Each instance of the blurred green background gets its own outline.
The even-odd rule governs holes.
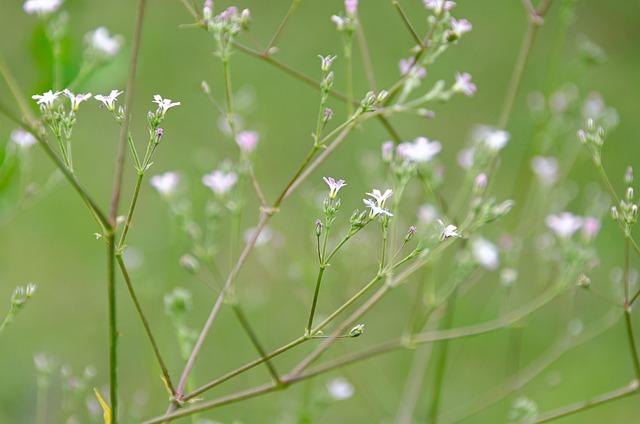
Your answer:
[[[13,325],[0,336],[0,423],[34,423],[37,386],[33,355],[43,351],[78,374],[90,363],[98,370],[90,385],[104,388],[108,380],[105,246],[93,236],[97,229],[75,193],[62,181],[33,205],[12,214],[5,199],[0,236],[0,314],[16,285],[37,282],[39,291]],[[499,198],[510,197],[522,202],[529,178],[529,145],[536,130],[527,106],[527,94],[535,90],[548,94],[572,80],[584,96],[595,89],[619,112],[620,124],[609,136],[602,155],[616,187],[621,190],[624,167],[639,158],[637,115],[640,90],[640,2],[633,0],[577,0],[575,21],[563,32],[560,13],[571,2],[556,0],[536,40],[508,128],[512,135],[493,188]],[[179,1],[149,1],[145,23],[131,130],[142,145],[153,93],[183,102],[166,116],[165,135],[150,175],[176,169],[185,179],[197,211],[211,195],[199,179],[226,158],[235,157],[237,148],[217,129],[218,114],[200,90],[201,80],[207,80],[216,99],[223,100],[222,74],[211,35],[182,25],[192,22]],[[317,272],[312,225],[320,211],[321,175],[346,178],[342,223],[368,189],[385,185],[377,155],[388,135],[374,119],[358,130],[303,186],[270,224],[277,237],[268,246],[257,248],[239,278],[240,298],[263,343],[271,350],[302,334]],[[461,0],[452,14],[471,20],[474,30],[428,69],[427,85],[441,78],[451,82],[455,71],[469,71],[478,85],[477,95],[434,106],[437,119],[392,118],[404,139],[422,135],[442,141],[446,181],[442,194],[451,200],[462,177],[455,158],[475,124],[495,124],[527,22],[520,0]],[[221,422],[303,422],[342,423],[395,422],[413,352],[405,351],[387,355],[297,385],[285,391],[201,414]],[[237,52],[231,60],[234,89],[253,101],[242,113],[247,126],[261,134],[255,169],[269,199],[275,198],[309,148],[318,100],[316,92],[268,65]],[[179,267],[178,259],[189,247],[159,196],[145,183],[129,241],[134,282],[176,380],[182,366],[173,327],[163,310],[163,295],[179,285],[194,292],[194,306],[188,325],[199,329],[216,297],[209,288]],[[466,421],[470,423],[505,423],[510,405],[520,394],[530,397],[544,411],[627,384],[632,373],[623,327],[620,321],[610,331],[572,351],[512,396]],[[509,377],[507,331],[451,343],[440,411],[454,413]],[[119,285],[123,422],[132,422],[164,412],[167,399],[155,361],[125,290]],[[72,78],[84,34],[102,25],[128,42],[116,59],[85,82],[81,88],[97,94],[124,88],[135,8],[131,0],[100,2],[67,0],[63,8],[70,13],[67,79]],[[50,88],[49,57],[37,19],[22,12],[22,0],[4,0],[0,6],[0,49],[25,93],[40,93]],[[340,39],[329,17],[343,8],[338,0],[303,0],[278,46],[276,58],[315,78],[319,76],[317,54],[341,53]],[[117,129],[112,120],[94,105],[82,107],[74,134],[74,155],[78,176],[104,207],[110,194]],[[379,87],[390,86],[398,77],[397,60],[408,56],[413,42],[389,1],[361,0],[360,18],[367,35]],[[523,323],[520,366],[526,365],[555,343],[572,315],[581,318],[587,328],[607,311],[609,305],[586,293],[567,294]],[[320,300],[320,315],[329,313],[375,273],[377,233],[372,228],[342,254],[328,274]],[[199,385],[256,356],[228,307],[215,325],[193,375]],[[394,292],[365,318],[366,336],[338,343],[325,359],[401,335],[414,297],[416,281]],[[499,314],[503,297],[496,273],[489,273],[457,304],[454,326],[486,320]],[[237,6],[252,9],[251,34],[240,37],[243,44],[265,46],[289,6],[289,1],[246,0]],[[614,296],[609,274],[622,263],[622,235],[607,219],[596,242],[601,262],[590,276],[600,292]],[[630,398],[560,421],[570,423],[630,423],[640,412],[637,398]],[[568,177],[577,194],[568,208],[577,213],[587,213],[591,200],[583,189],[598,179],[584,151]],[[40,149],[34,147],[25,158],[25,179],[42,184],[54,169]],[[205,395],[206,399],[268,381],[266,370],[259,367]],[[579,64],[578,41],[583,34],[607,53],[606,63],[586,69]],[[353,398],[343,401],[328,401],[325,383],[336,376],[344,376],[356,387]],[[525,303],[530,290],[542,287],[547,281],[536,281],[536,261],[521,260],[522,293],[513,302]],[[49,422],[65,422],[63,380],[56,377],[51,386]],[[415,422],[426,422],[434,370],[428,367],[415,412]],[[426,12],[418,0],[401,1],[419,32],[426,32]],[[487,228],[485,236],[493,239],[517,225],[518,207],[511,219]],[[275,361],[281,371],[292,366],[312,347],[308,344]],[[407,227],[416,221],[417,198],[412,199],[398,219]],[[243,212],[243,228],[255,225],[257,206],[251,199]],[[356,53],[356,93],[364,94],[368,86]],[[0,117],[0,147],[15,126]],[[336,88],[345,89],[340,57],[336,63]],[[133,169],[127,168],[124,205],[133,186]],[[76,410],[85,410],[88,391],[77,395]],[[553,141],[561,146],[577,142],[572,133]],[[551,213],[562,194],[543,200]],[[0,84],[0,97],[5,104],[12,100],[5,86]],[[339,117],[344,115],[343,105],[331,101]],[[223,271],[229,258],[221,253]],[[231,3],[219,1],[217,11]]]

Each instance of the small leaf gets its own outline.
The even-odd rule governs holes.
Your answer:
[[[98,402],[100,405],[103,411],[103,415],[104,423],[107,424],[111,424],[112,421],[111,416],[111,409],[109,405],[103,398],[99,391],[95,388],[93,390]]]

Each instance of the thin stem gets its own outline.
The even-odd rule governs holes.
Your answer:
[[[33,121],[34,118],[28,105],[25,100],[25,97],[20,88],[18,84],[6,63],[5,63],[3,55],[0,52],[0,75],[1,75],[14,98],[21,112],[24,117],[28,118],[29,121]]]
[[[161,355],[160,350],[151,330],[149,323],[143,311],[137,296],[133,287],[133,284],[127,270],[123,259],[120,254],[116,254],[116,258],[122,275],[124,279],[132,301],[145,330],[146,335],[150,342],[155,355],[162,372],[164,379],[172,394],[176,393],[166,365]]]
[[[419,46],[423,47],[423,40],[418,34],[408,17],[397,0],[392,0],[392,4],[400,16],[405,26],[414,40],[417,44]]]
[[[118,423],[118,373],[117,369],[118,365],[118,357],[117,353],[118,345],[117,312],[117,305],[115,281],[115,238],[112,231],[107,237],[108,279],[107,287],[108,291],[109,331],[109,367],[110,397],[112,416],[112,424]]]
[[[325,269],[325,265],[321,263],[319,270],[316,283],[314,294],[309,316],[307,325],[305,331],[305,335],[311,335],[311,332],[318,298],[321,284]]]
[[[144,174],[143,172],[139,172],[137,175],[136,181],[133,194],[131,200],[130,206],[125,220],[123,231],[118,243],[117,247],[117,251],[120,252],[124,248],[126,239],[130,228],[139,195]]]
[[[370,89],[377,92],[377,85],[376,83],[374,69],[366,37],[362,23],[359,20],[356,30],[356,34],[358,39],[358,43],[359,49]]]
[[[624,398],[637,393],[639,386],[638,380],[633,380],[631,383],[625,386],[583,401],[577,402],[573,404],[559,408],[541,415],[537,419],[534,424],[544,423],[554,421],[560,418],[566,417],[613,401]]]
[[[263,52],[264,56],[270,54],[271,48],[276,45],[286,26],[288,22],[291,17],[295,12],[300,4],[301,0],[292,0],[289,8],[267,46],[265,48]]]

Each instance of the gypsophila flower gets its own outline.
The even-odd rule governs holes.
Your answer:
[[[457,4],[453,1],[445,0],[423,0],[424,6],[428,9],[432,10],[436,15],[440,15],[444,11],[448,11],[452,9]]]
[[[438,222],[442,229],[440,239],[443,240],[450,238],[459,238],[462,236],[461,235],[458,231],[458,227],[454,225],[450,224],[449,225],[445,224],[442,220],[438,219]]]
[[[385,216],[391,217],[394,215],[384,208],[386,200],[390,198],[393,194],[393,191],[390,189],[386,189],[384,193],[377,189],[373,189],[371,193],[365,193],[369,196],[376,200],[375,201],[371,199],[363,199],[364,204],[370,209],[369,216],[372,220],[375,217],[380,215]]]
[[[354,389],[352,385],[345,379],[340,377],[330,380],[327,384],[327,390],[331,397],[336,400],[344,400],[352,397],[354,393]]]
[[[103,27],[99,27],[87,35],[91,48],[107,57],[113,57],[118,53],[121,47],[122,43],[121,37],[117,36],[111,36],[107,28]]]
[[[240,148],[242,152],[249,153],[253,152],[257,145],[259,140],[259,136],[257,132],[253,131],[243,131],[238,133],[236,137],[236,142]]]
[[[549,229],[550,229],[559,237],[565,239],[570,238],[583,224],[583,218],[575,215],[569,212],[565,212],[555,215],[548,215],[545,219],[545,223]]]
[[[513,285],[516,281],[518,277],[518,271],[512,268],[504,268],[500,273],[500,280],[501,284],[505,287],[509,287]]]
[[[93,94],[89,93],[84,93],[73,94],[70,90],[66,89],[63,92],[69,99],[71,103],[71,107],[73,111],[77,111],[80,104],[85,101],[91,98]]]
[[[594,217],[588,216],[584,218],[582,228],[582,233],[586,240],[589,241],[593,240],[598,233],[601,227],[600,220]]]
[[[56,11],[62,4],[64,0],[27,0],[23,5],[23,10],[28,14],[48,14]]]
[[[373,189],[371,193],[365,193],[369,196],[374,198],[380,207],[384,207],[386,200],[387,200],[393,195],[393,191],[390,189],[386,189],[384,193],[377,189]]]
[[[150,183],[155,190],[161,195],[165,197],[170,197],[176,192],[180,179],[178,174],[174,172],[165,172],[165,173],[153,176],[150,180]]]
[[[32,95],[32,99],[36,100],[42,111],[43,110],[50,109],[61,93],[59,92],[54,92],[50,90],[40,95]]]
[[[385,162],[389,162],[393,159],[393,155],[394,149],[395,146],[393,141],[385,141],[381,146],[381,156],[383,161]]]
[[[358,5],[358,0],[345,0],[344,3],[346,13],[353,16],[357,13]]]
[[[370,213],[368,217],[373,218],[380,215],[391,217],[393,216],[393,214],[387,210],[377,205],[373,200],[369,199],[363,199],[364,204],[370,209]]]
[[[474,149],[470,148],[466,148],[468,149],[463,149],[459,151],[457,157],[457,161],[460,167],[464,169],[469,169],[473,166],[474,154]]]
[[[430,141],[425,137],[417,137],[413,143],[406,142],[399,145],[397,149],[397,152],[399,156],[408,161],[416,163],[423,163],[431,161],[442,149],[441,143],[437,141]]]
[[[156,94],[153,98],[153,102],[157,104],[158,106],[158,111],[164,116],[167,110],[168,110],[173,107],[181,105],[181,102],[174,102],[170,99],[163,99],[160,95]]]
[[[558,173],[559,169],[558,162],[554,157],[535,156],[532,160],[531,165],[533,171],[536,176],[543,185],[547,186],[551,186],[557,181],[558,177]]]
[[[474,128],[473,138],[478,142],[480,142],[486,146],[490,151],[497,152],[504,148],[510,139],[510,134],[506,131],[487,126],[481,125]]]
[[[321,70],[324,72],[328,72],[330,69],[333,63],[337,57],[336,55],[328,55],[326,56],[318,55],[321,61]]]
[[[436,221],[438,214],[437,209],[433,205],[429,204],[421,205],[418,211],[417,215],[420,222],[424,224],[430,224]]]
[[[451,30],[452,34],[454,34],[456,38],[460,38],[464,34],[472,30],[472,25],[467,19],[462,19],[458,20],[452,17],[450,22],[451,26]]]
[[[213,15],[213,6],[214,8],[213,0],[205,0],[204,4],[203,5],[203,10],[202,14],[205,21],[210,21]]]
[[[401,75],[405,75],[412,71],[414,76],[420,79],[426,77],[426,72],[425,68],[421,67],[415,66],[415,57],[411,57],[407,59],[401,59],[399,62],[399,68]]]
[[[216,194],[221,196],[225,194],[231,190],[235,185],[237,181],[237,176],[233,171],[226,172],[222,170],[216,170],[211,173],[203,176],[202,179],[202,183],[209,188]]]
[[[475,177],[474,182],[474,189],[477,193],[481,193],[487,186],[488,182],[488,178],[486,174],[484,173],[480,173]]]
[[[452,90],[462,93],[467,96],[473,96],[477,89],[476,85],[472,82],[472,78],[470,74],[465,72],[466,73],[456,73],[455,80],[456,80]]]
[[[106,95],[95,95],[94,98],[102,103],[109,111],[113,111],[115,108],[115,100],[116,102],[118,96],[122,94],[124,92],[117,90],[111,90],[110,94],[105,96]]]
[[[474,238],[471,243],[471,251],[475,260],[484,268],[491,271],[496,270],[499,264],[499,255],[497,246],[484,238]]]
[[[330,190],[329,197],[331,199],[335,199],[338,193],[341,188],[347,185],[343,179],[335,180],[334,178],[330,177],[323,177],[324,182],[328,185]]]
[[[37,142],[37,139],[29,132],[23,129],[19,128],[11,132],[10,138],[12,142],[22,148],[27,148],[31,146]]]

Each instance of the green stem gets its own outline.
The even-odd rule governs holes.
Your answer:
[[[292,0],[292,1],[288,10],[268,44],[265,48],[263,52],[264,56],[270,54],[270,50],[276,44],[283,32],[288,22],[291,17],[295,12],[300,4],[301,0]]]
[[[133,216],[139,196],[141,186],[144,176],[144,172],[139,172],[137,175],[134,191],[124,225],[123,231],[117,246],[117,251],[120,253],[125,246],[126,238],[130,229]]]
[[[115,238],[112,231],[107,236],[108,278],[107,284],[108,294],[109,335],[109,367],[110,397],[112,416],[112,423],[117,424],[119,411],[118,406],[118,357],[117,353],[118,345],[118,338],[116,298],[115,275]]]
[[[311,335],[312,326],[316,308],[318,298],[321,284],[325,269],[325,265],[321,263],[319,270],[316,283],[314,295],[311,307],[307,325],[305,331],[305,335]]]

